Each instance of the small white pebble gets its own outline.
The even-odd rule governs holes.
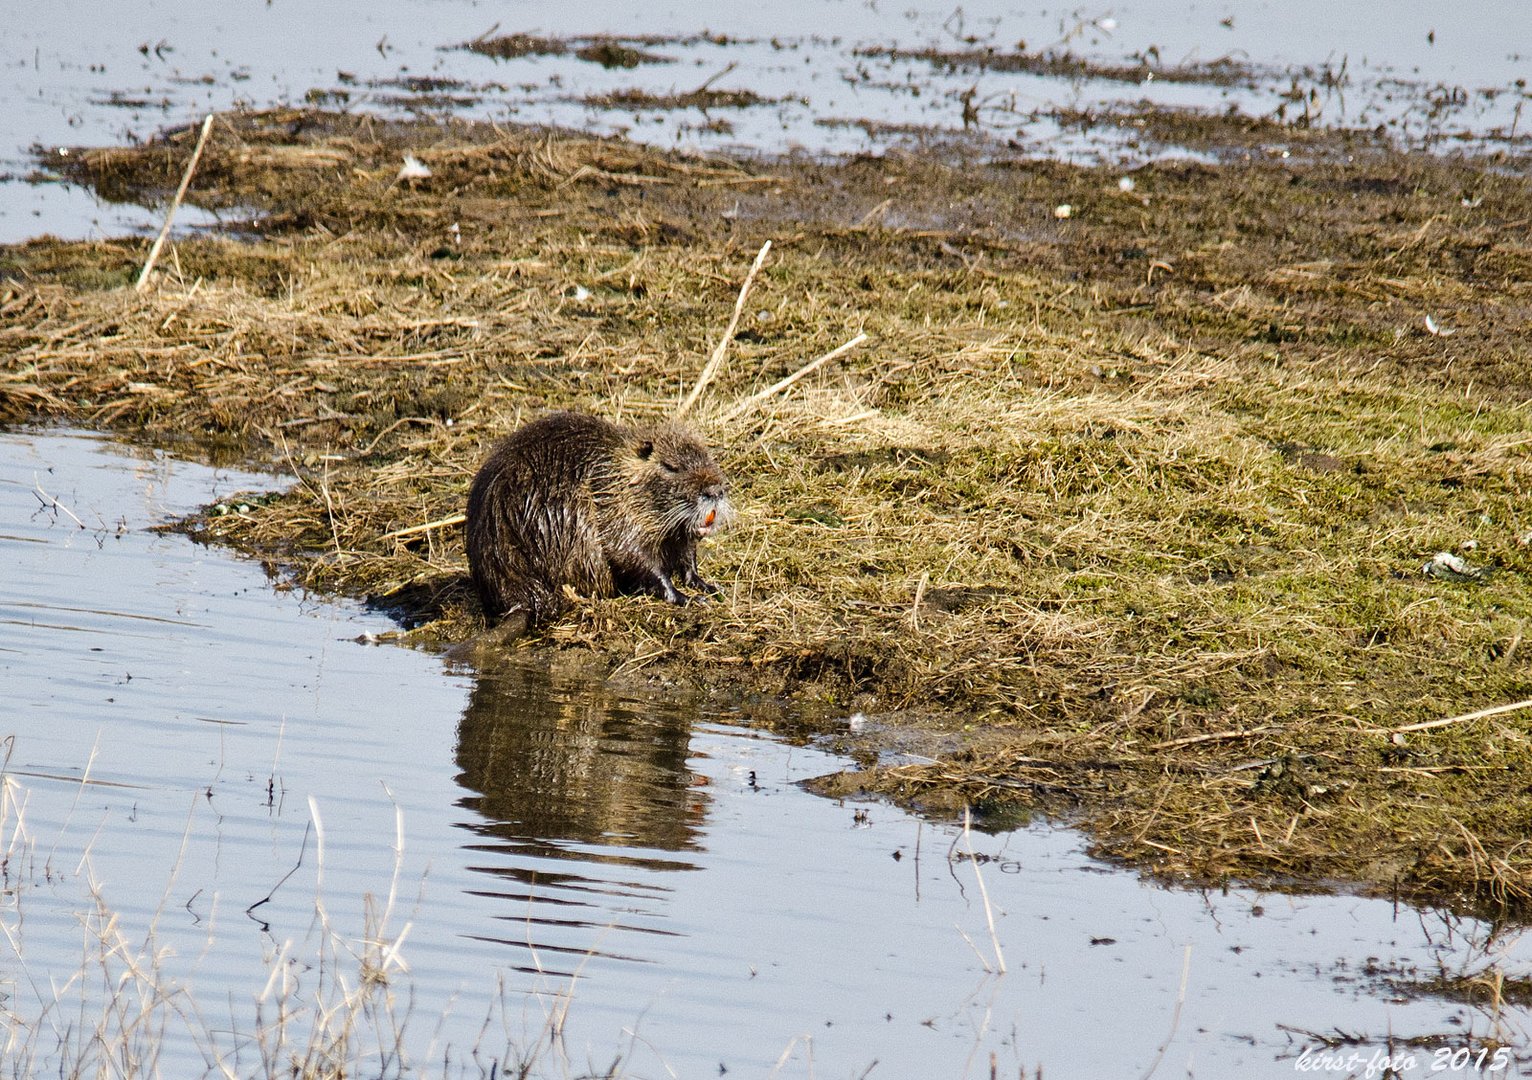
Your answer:
[[[1065,203],[1055,207],[1053,212],[1056,219],[1064,220],[1070,218],[1073,212],[1073,208],[1071,204]]]

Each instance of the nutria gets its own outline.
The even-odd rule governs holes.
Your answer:
[[[472,482],[467,511],[467,547],[471,574],[490,622],[519,611],[528,628],[545,622],[563,610],[566,586],[587,597],[646,592],[679,605],[690,599],[677,585],[713,593],[720,590],[697,574],[697,541],[725,524],[732,515],[723,475],[701,439],[675,422],[628,428],[582,413],[556,412],[521,427],[494,448]]]

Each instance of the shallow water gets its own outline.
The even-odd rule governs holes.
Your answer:
[[[511,1050],[538,1051],[540,1076],[622,1063],[626,1076],[990,1076],[1142,1076],[1285,1077],[1304,1071],[1364,1075],[1366,1061],[1417,1037],[1415,1077],[1497,1038],[1521,1052],[1532,1015],[1455,1003],[1418,990],[1437,976],[1532,968],[1517,933],[1368,899],[1170,891],[1089,859],[1077,834],[1042,824],[990,836],[923,822],[891,807],[823,801],[796,786],[845,762],[750,729],[750,716],[678,694],[615,689],[568,659],[526,652],[491,673],[456,668],[425,652],[362,643],[389,623],[350,604],[314,601],[282,588],[255,564],[149,528],[199,504],[282,483],[126,450],[95,435],[47,433],[0,434],[0,683],[8,703],[0,735],[11,739],[0,824],[0,1016],[0,1075],[51,1075],[63,1057],[56,1040],[100,1015],[99,938],[122,945],[105,967],[115,986],[125,956],[141,958],[126,990],[173,990],[155,1045],[162,1076],[199,1076],[221,1061],[243,1076],[258,1071],[257,1013],[269,1032],[283,1000],[301,1022],[314,995],[356,983],[358,953],[381,967],[397,1006],[384,1031],[402,1022],[405,1069],[391,1049],[367,1074],[483,1076]],[[1339,1031],[1341,1068],[1317,1068],[1315,1055]],[[150,1024],[111,1038],[143,1050]],[[541,1036],[567,1006],[561,1042]]]
[[[663,146],[833,153],[877,150],[909,139],[980,135],[1009,153],[1135,163],[1167,152],[1102,124],[1084,133],[1059,127],[1058,110],[1092,111],[1141,102],[1268,116],[1282,108],[1320,124],[1386,128],[1411,144],[1454,145],[1457,134],[1523,135],[1532,17],[1529,4],[1474,0],[1447,6],[1425,0],[1352,5],[1324,0],[1163,0],[1036,7],[1000,0],[937,4],[921,0],[801,0],[775,5],[655,0],[526,0],[510,7],[469,0],[333,0],[303,7],[284,0],[247,0],[215,5],[185,0],[61,0],[48,4],[10,4],[0,40],[0,243],[49,232],[75,238],[158,228],[161,213],[98,203],[87,191],[20,182],[35,169],[27,148],[119,144],[236,105],[314,104],[395,114],[454,114],[616,133]],[[1066,52],[1103,64],[1165,68],[1226,60],[1238,66],[1237,77],[1191,81],[948,69],[925,61],[866,56],[868,49],[1015,50],[1021,42],[1029,53]],[[669,38],[643,48],[666,61],[611,70],[568,54],[499,61],[455,48],[492,30],[568,38],[602,34]],[[710,110],[611,107],[588,100],[627,89],[667,95],[704,86],[755,91],[773,105]],[[178,224],[191,226],[213,220],[187,207]]]

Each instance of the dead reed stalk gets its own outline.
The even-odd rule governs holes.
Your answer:
[[[135,285],[136,290],[141,292],[147,287],[147,283],[171,229],[174,217],[184,198],[202,154],[214,121],[214,114],[208,114],[204,120],[192,155],[187,165],[177,190],[168,208],[163,224],[152,245]]]
[[[756,276],[762,267],[771,248],[771,240],[763,243],[740,288],[730,320],[692,390],[675,411],[675,415],[678,419],[686,415],[718,373],[723,363],[727,348],[737,328],[750,290]]]

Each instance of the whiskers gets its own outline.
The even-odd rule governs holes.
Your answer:
[[[667,507],[656,523],[660,534],[667,535],[677,531],[683,531],[692,536],[703,536],[727,528],[735,521],[737,514],[727,496],[702,495],[693,500],[678,502]]]

